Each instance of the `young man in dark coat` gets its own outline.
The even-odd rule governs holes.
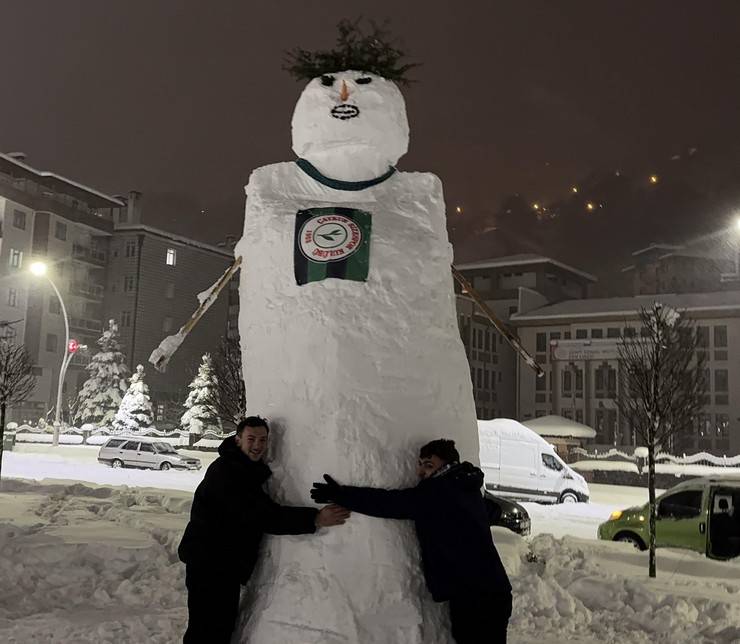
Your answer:
[[[381,518],[414,520],[420,546],[424,575],[433,599],[438,602],[449,601],[453,639],[458,644],[504,644],[512,606],[511,585],[493,542],[490,527],[489,513],[482,496],[483,472],[468,462],[461,463],[453,441],[440,439],[421,447],[417,470],[420,481],[416,487],[397,490],[341,486],[328,475],[324,476],[326,483],[315,483],[311,495],[318,503],[335,502],[350,510]]]
[[[179,558],[186,564],[186,586],[188,590],[188,627],[183,640],[185,644],[213,644],[230,642],[238,611],[241,585],[246,584],[254,568],[263,534],[285,535],[312,534],[319,528],[343,524],[349,516],[349,511],[332,504],[319,510],[314,508],[281,506],[270,499],[263,487],[272,472],[262,459],[267,449],[269,429],[265,419],[253,416],[239,422],[235,436],[224,440],[218,450],[219,456],[209,467],[194,495],[190,519],[178,549]]]

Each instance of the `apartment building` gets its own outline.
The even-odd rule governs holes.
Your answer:
[[[205,244],[144,225],[142,217],[142,195],[133,191],[125,197],[108,195],[61,176],[28,166],[21,155],[0,154],[0,220],[2,236],[0,243],[0,321],[17,323],[0,327],[0,333],[13,335],[26,345],[36,365],[37,388],[30,400],[12,410],[10,420],[34,420],[47,414],[55,405],[60,366],[65,350],[64,318],[59,300],[47,280],[31,276],[27,269],[33,259],[46,262],[49,277],[59,289],[69,320],[70,336],[90,348],[75,355],[63,384],[64,400],[71,399],[87,377],[84,366],[97,349],[96,341],[110,318],[118,322],[130,368],[143,363],[159,420],[178,417],[190,381],[203,353],[216,351],[222,336],[228,332],[228,297],[219,298],[172,359],[166,374],[158,374],[147,362],[151,352],[165,336],[176,332],[198,306],[197,294],[210,286],[232,261],[232,250]]]

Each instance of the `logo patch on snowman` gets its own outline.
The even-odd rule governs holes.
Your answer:
[[[296,215],[294,246],[294,265],[296,282],[300,285],[329,278],[336,278],[357,281],[367,281],[369,265],[369,247],[371,228],[371,214],[365,211],[344,207],[326,207],[301,210]]]

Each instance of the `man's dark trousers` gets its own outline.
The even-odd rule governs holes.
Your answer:
[[[222,571],[214,571],[204,567],[187,564],[186,569],[186,585],[188,592],[188,610],[189,614],[188,627],[183,639],[183,644],[229,644],[235,627],[239,606],[241,585],[238,578],[229,576]]]
[[[457,644],[506,644],[508,623],[512,610],[512,598],[511,593],[491,593],[487,594],[473,594],[462,597],[450,599],[450,613],[453,638]]]

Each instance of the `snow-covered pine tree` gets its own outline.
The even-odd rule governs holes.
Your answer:
[[[152,404],[150,399],[148,386],[144,380],[145,373],[142,365],[138,365],[130,380],[130,385],[115,416],[113,423],[115,431],[122,433],[133,433],[142,432],[152,427],[153,416],[152,411]]]
[[[129,373],[125,356],[121,350],[118,333],[118,326],[114,320],[109,320],[109,326],[97,341],[100,349],[92,358],[86,368],[89,374],[78,395],[78,403],[75,421],[79,425],[90,423],[102,426],[111,425],[127,389],[126,381]]]
[[[190,392],[184,406],[186,410],[181,419],[181,426],[192,435],[201,435],[205,429],[210,427],[221,430],[220,422],[214,405],[218,392],[218,386],[210,354],[204,354],[197,374],[189,386]]]

